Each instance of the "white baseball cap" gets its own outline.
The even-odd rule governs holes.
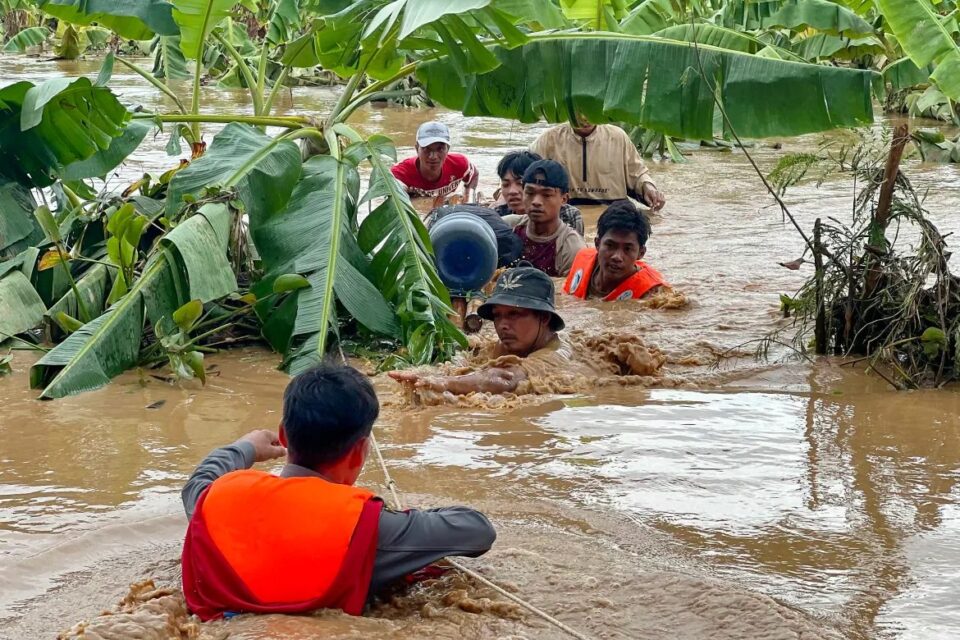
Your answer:
[[[450,146],[450,135],[448,127],[444,124],[437,121],[429,121],[421,125],[418,129],[416,138],[417,144],[421,147],[425,147],[437,142],[442,142]]]

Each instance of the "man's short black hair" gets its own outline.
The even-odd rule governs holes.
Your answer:
[[[540,155],[527,150],[508,152],[499,162],[496,170],[500,179],[504,179],[507,173],[509,172],[521,180],[525,171],[532,163],[542,159]]]
[[[325,362],[296,376],[285,389],[283,401],[283,427],[287,437],[288,455],[292,463],[309,468],[339,460],[361,439],[368,436],[379,413],[379,403],[372,385],[365,375],[347,365]]]
[[[597,236],[598,241],[608,232],[612,230],[635,233],[637,238],[639,247],[644,248],[651,234],[651,229],[648,217],[630,201],[623,199],[611,203],[601,215],[598,220],[597,227]]]

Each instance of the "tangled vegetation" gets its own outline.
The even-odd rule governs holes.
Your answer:
[[[849,223],[835,218],[817,222],[812,249],[817,270],[794,297],[783,297],[784,312],[793,314],[794,348],[804,353],[812,346],[817,353],[860,357],[851,362],[864,363],[898,388],[937,387],[960,378],[960,279],[950,271],[946,239],[929,220],[921,197],[898,165],[906,135],[905,126],[892,141],[888,137],[866,139],[855,147],[825,148],[822,153],[784,157],[770,178],[783,190],[805,179],[822,180],[839,172],[853,176],[859,188]]]

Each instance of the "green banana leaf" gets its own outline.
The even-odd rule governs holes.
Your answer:
[[[96,177],[102,178],[122,163],[140,144],[146,136],[155,127],[152,122],[144,120],[135,120],[128,123],[121,134],[112,140],[108,148],[97,152],[88,158],[69,164],[60,171],[60,178],[66,181],[73,181]]]
[[[853,11],[839,4],[826,0],[786,0],[778,11],[760,21],[763,28],[783,27],[795,31],[801,31],[810,28],[832,35],[843,35],[849,37],[866,35],[874,33],[873,26]]]
[[[597,30],[611,30],[616,28],[617,23],[627,15],[625,0],[560,0],[560,8],[567,19],[585,23],[589,28]]]
[[[266,37],[267,42],[274,46],[284,44],[291,41],[295,38],[302,23],[300,8],[300,0],[277,0],[274,4],[274,10],[268,25]]]
[[[799,39],[792,47],[797,56],[807,61],[828,60],[856,60],[868,55],[881,55],[886,51],[883,45],[875,36],[868,36],[860,38],[850,38],[820,33],[807,38]]]
[[[3,46],[3,52],[10,53],[25,53],[29,48],[39,46],[46,42],[52,33],[48,28],[41,26],[25,28],[12,38]]]
[[[504,13],[527,21],[538,30],[557,29],[568,26],[568,22],[557,5],[541,0],[493,0],[490,6]]]
[[[253,126],[239,123],[230,123],[214,137],[209,149],[204,155],[176,174],[170,183],[166,203],[167,216],[171,217],[183,204],[185,195],[198,195],[206,188],[217,186],[224,188],[234,187],[252,219],[267,216],[285,206],[300,176],[301,166],[300,150],[294,142],[268,136]]]
[[[296,312],[292,313],[286,300],[275,306],[268,302],[257,306],[265,326],[264,335],[270,340],[273,347],[284,354],[283,368],[294,375],[319,363],[329,346],[328,336],[337,329],[336,304],[337,299],[356,320],[372,331],[396,338],[398,329],[393,309],[363,273],[368,266],[355,238],[356,210],[360,178],[355,165],[327,156],[314,156],[303,165],[303,177],[297,185],[286,208],[251,225],[250,231],[266,272],[253,290],[260,299],[270,294],[278,278],[291,273],[303,274],[310,286],[290,293],[290,298],[295,300]]]
[[[69,164],[90,158],[99,151],[107,150],[116,138],[123,134],[131,115],[108,88],[92,84],[89,79],[82,77],[72,81],[68,78],[54,78],[40,85],[22,81],[0,89],[0,177],[6,176],[28,187],[45,187],[51,185]]]
[[[431,99],[470,116],[491,116],[534,122],[542,118],[550,122],[569,122],[578,110],[594,123],[620,121],[688,139],[711,139],[714,135],[715,95],[723,106],[735,131],[742,137],[784,136],[868,124],[874,119],[871,92],[872,72],[798,63],[652,37],[597,32],[589,34],[539,34],[531,36],[531,43],[509,50],[493,47],[501,65],[490,73],[461,76],[448,59],[433,60],[418,66],[417,75]],[[709,85],[699,76],[701,67]]]
[[[33,213],[37,205],[30,190],[24,186],[0,176],[0,260],[18,255],[28,247],[43,241],[44,235]]]
[[[172,5],[164,0],[43,0],[38,3],[41,10],[70,24],[85,25],[96,23],[108,28],[125,38],[136,40],[148,40],[156,34],[167,35],[175,35],[179,32],[172,16]]]
[[[685,15],[679,12],[677,7],[669,0],[646,0],[631,11],[620,23],[618,30],[623,33],[633,35],[650,35],[668,28],[685,22]],[[729,28],[733,24],[724,24]]]
[[[152,73],[157,79],[178,80],[183,80],[191,77],[184,54],[181,49],[179,36],[157,36],[151,43],[151,50],[154,54],[154,61]]]
[[[876,0],[876,6],[882,13],[890,29],[896,37],[904,51],[919,69],[933,63],[937,64],[930,77],[945,95],[955,101],[960,100],[960,47],[928,0]]]
[[[179,27],[182,51],[188,59],[197,60],[201,57],[205,41],[213,30],[227,17],[237,0],[173,0],[173,19]]]
[[[382,136],[373,136],[366,142],[355,145],[348,153],[364,156],[371,165],[370,185],[360,204],[379,200],[380,204],[361,223],[358,236],[359,247],[372,257],[370,268],[373,282],[386,299],[393,303],[400,325],[403,342],[407,347],[411,361],[420,364],[451,356],[457,346],[466,347],[466,338],[447,316],[451,313],[449,293],[440,280],[433,261],[433,252],[428,233],[403,188],[389,170],[395,159],[395,151],[389,140]]]
[[[695,23],[672,26],[652,34],[662,39],[686,42],[694,42],[703,45],[751,54],[755,54],[765,51],[769,54],[776,54],[776,58],[804,62],[805,60],[789,50],[774,46],[750,34],[707,23]]]
[[[116,272],[116,268],[111,268],[101,262],[94,265],[77,278],[77,289],[84,303],[84,308],[92,315],[91,320],[103,313],[112,282],[113,276]],[[58,314],[62,313],[74,318],[80,318],[81,314],[75,293],[71,288],[47,310],[45,316],[51,326],[57,325]]]
[[[225,241],[229,234],[230,214],[225,204],[207,204],[167,234],[161,241],[160,249],[151,257],[139,278],[132,285],[128,293],[100,316],[86,324],[41,358],[31,369],[31,388],[43,388],[40,398],[58,398],[98,388],[137,363],[145,318],[153,324],[164,322],[173,327],[172,313],[188,301],[197,298],[210,300],[227,295],[237,288],[227,257]],[[231,273],[231,278],[223,277],[224,270]]]
[[[0,278],[0,307],[3,311],[0,315],[0,342],[38,326],[42,320],[46,309],[41,299],[27,277],[19,270],[11,270]]]
[[[930,75],[935,67],[931,64],[919,69],[909,57],[904,57],[890,64],[882,70],[882,74],[885,81],[889,83],[894,91],[898,91],[929,82]]]

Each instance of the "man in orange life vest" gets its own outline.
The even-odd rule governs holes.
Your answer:
[[[398,512],[388,510],[372,492],[353,486],[366,460],[371,430],[380,408],[370,381],[348,366],[324,364],[296,376],[285,390],[279,435],[266,430],[253,431],[233,444],[213,451],[194,471],[181,493],[189,522],[182,557],[183,589],[188,608],[204,621],[229,613],[301,613],[320,608],[337,608],[359,616],[369,595],[448,555],[479,556],[491,548],[496,534],[490,522],[479,512],[463,507]],[[251,469],[253,464],[284,456],[287,462],[278,476]]]
[[[579,298],[599,298],[606,301],[640,299],[662,287],[668,286],[661,274],[641,260],[646,251],[646,243],[650,234],[650,225],[645,215],[629,200],[619,200],[610,205],[599,218],[595,243],[596,248],[585,248],[577,254],[563,288],[563,292]]]

